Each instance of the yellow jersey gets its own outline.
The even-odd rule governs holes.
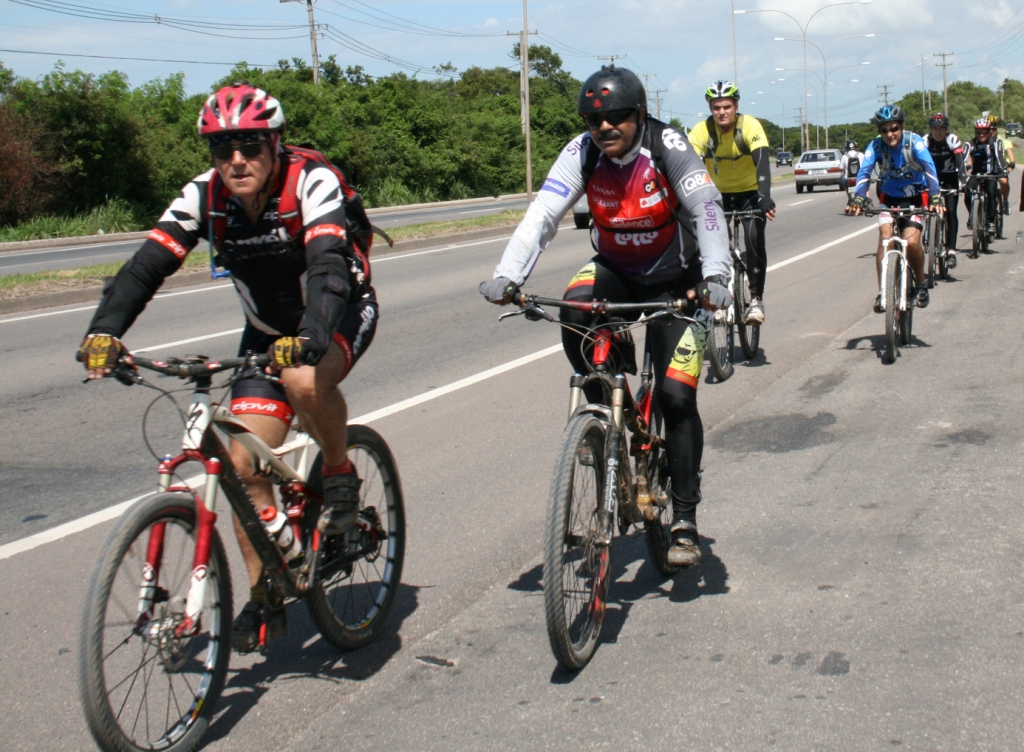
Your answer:
[[[718,145],[713,158],[710,152],[711,142],[706,120],[698,123],[688,134],[688,138],[697,153],[702,156],[714,183],[721,193],[737,193],[758,190],[756,167],[752,155],[741,152],[735,141],[736,126],[727,133],[722,133],[717,124],[713,125],[717,132]],[[768,140],[761,124],[756,118],[738,113],[737,124],[741,129],[748,152],[752,152],[759,148],[768,147]]]

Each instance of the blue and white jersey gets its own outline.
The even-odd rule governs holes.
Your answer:
[[[878,165],[880,189],[883,196],[913,198],[926,191],[933,195],[938,195],[940,188],[935,164],[923,138],[904,130],[902,141],[894,148],[887,147],[880,136],[871,141],[866,150],[857,176],[856,196],[867,197],[871,175]],[[908,160],[906,153],[908,145],[913,159]],[[887,164],[888,170],[882,173]]]

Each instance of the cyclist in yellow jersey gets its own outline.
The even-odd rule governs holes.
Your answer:
[[[739,90],[731,81],[716,81],[704,93],[712,114],[706,121],[697,124],[688,135],[691,144],[703,158],[714,183],[722,195],[726,212],[760,209],[769,221],[775,217],[775,203],[770,196],[771,176],[767,137],[759,121],[751,116],[738,113]],[[748,324],[762,324],[765,319],[763,299],[767,262],[765,240],[765,217],[744,222],[750,286],[751,304],[743,316]]]
[[[995,115],[991,115],[987,118],[991,126],[993,136],[993,140],[998,140],[1002,145],[1007,165],[1007,176],[999,179],[999,188],[1002,195],[1003,211],[1004,215],[1010,215],[1010,210],[1009,196],[1010,188],[1008,174],[1014,170],[1015,166],[1015,159],[1012,142],[1005,136],[1005,127],[1001,136],[997,127],[1001,124],[1001,120]]]

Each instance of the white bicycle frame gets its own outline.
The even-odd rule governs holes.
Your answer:
[[[888,265],[893,262],[890,257],[896,256],[895,263],[900,263],[898,310],[903,311],[908,310],[907,287],[907,281],[906,276],[910,270],[906,255],[907,241],[896,235],[894,226],[894,235],[882,241],[883,254],[881,270],[881,303],[883,310],[890,310],[885,281],[887,277]]]
[[[256,471],[271,478],[275,482],[293,481],[304,483],[308,477],[311,451],[316,449],[316,445],[309,435],[299,431],[294,439],[275,449],[271,448],[226,407],[211,403],[209,393],[196,391],[189,409],[182,444],[183,453],[199,452],[206,431],[214,424],[232,425],[230,436],[249,451]],[[185,605],[183,626],[187,629],[198,624],[209,578],[206,558],[197,552]],[[216,499],[221,477],[219,460],[208,459],[205,464],[204,493],[201,499],[203,510],[197,509],[199,524],[215,519]],[[148,562],[143,571],[143,582],[140,593],[139,615],[145,614],[153,605],[155,574]],[[158,490],[164,492],[169,490],[174,469],[161,462]],[[296,452],[300,454],[295,468],[282,460],[288,455]],[[150,626],[154,637],[158,636],[162,625],[155,623]]]

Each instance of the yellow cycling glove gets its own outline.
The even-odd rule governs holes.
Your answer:
[[[88,370],[107,369],[116,368],[119,357],[128,353],[118,338],[111,335],[101,334],[91,334],[86,336],[78,352],[77,359],[85,365]]]
[[[283,368],[299,366],[307,363],[303,358],[303,346],[308,342],[308,338],[302,338],[293,336],[279,337],[274,343],[270,351],[277,366]]]

